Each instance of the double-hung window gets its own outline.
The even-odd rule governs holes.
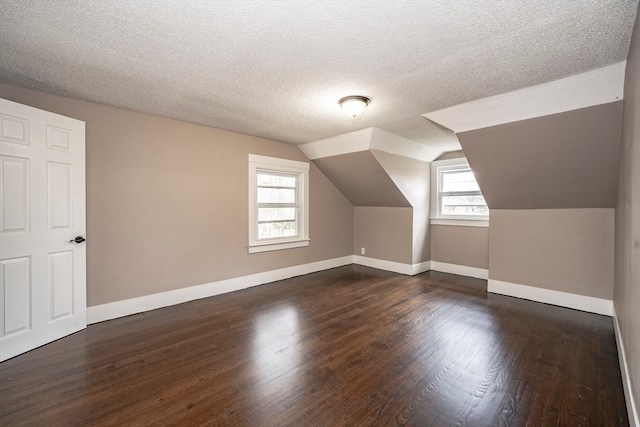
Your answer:
[[[309,245],[308,218],[308,207],[309,163],[249,154],[249,253],[292,248]]]
[[[489,210],[469,164],[465,158],[459,158],[432,162],[432,193],[431,214],[432,224],[471,225],[484,226],[488,225]]]

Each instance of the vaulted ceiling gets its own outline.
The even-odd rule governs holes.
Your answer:
[[[638,0],[510,0],[351,1],[222,1],[170,0],[136,1],[127,0],[91,1],[3,0],[0,4],[0,82],[296,144],[306,143],[374,126],[441,152],[460,148],[454,133],[425,119],[424,113],[610,66],[626,59]],[[339,110],[337,99],[354,93],[371,97],[370,107],[354,121]]]

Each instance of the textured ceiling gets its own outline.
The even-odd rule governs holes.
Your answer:
[[[307,1],[252,1],[134,0],[89,1],[1,0],[0,5],[0,81],[10,84],[297,144],[326,138],[373,126],[445,151],[460,148],[455,136],[420,116],[424,113],[599,68],[626,59],[638,0],[531,0]],[[354,121],[340,110],[336,100],[350,94],[366,95],[373,100],[365,112]]]

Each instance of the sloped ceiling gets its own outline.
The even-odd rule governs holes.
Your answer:
[[[617,196],[618,165],[621,136],[622,101],[611,103],[460,133],[458,137],[489,207],[495,209],[610,208],[615,207]]]
[[[411,207],[410,203],[377,160],[371,150],[315,159],[314,162],[318,167],[347,198],[355,206]]]
[[[421,160],[389,153],[384,151],[372,149],[369,150],[321,158],[312,160],[334,184],[351,202],[355,206],[400,207],[410,207],[419,208],[423,212],[429,203],[430,164]]]
[[[339,1],[261,0],[243,1],[211,0],[97,1],[3,0],[0,4],[0,82],[296,144],[314,141],[374,126],[423,144],[437,146],[441,152],[460,148],[456,140],[420,115],[424,113],[608,66],[625,60],[638,2],[634,0],[511,0]],[[372,98],[369,108],[355,120],[346,116],[337,105],[338,98],[356,93]]]
[[[301,145],[302,150],[325,174],[350,201],[355,206],[411,207],[421,208],[428,203],[430,167],[428,162],[434,159],[438,151],[423,145],[376,128],[369,128]]]

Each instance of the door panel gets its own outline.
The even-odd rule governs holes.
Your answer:
[[[3,196],[0,200],[0,232],[16,232],[20,231],[24,232],[28,231],[29,216],[29,159],[23,158],[4,156],[0,156],[0,175],[2,178],[2,187],[0,190]]]
[[[0,261],[0,285],[2,292],[4,315],[2,318],[3,323],[1,328],[2,336],[7,336],[20,331],[30,329],[31,324],[30,321],[31,304],[30,257],[24,257]]]
[[[72,184],[71,180],[72,174],[72,165],[53,162],[47,162],[48,200],[48,204],[47,208],[49,221],[49,230],[58,229],[67,229],[72,227]]]
[[[85,127],[83,122],[5,100],[0,98],[0,334],[0,361],[14,356],[77,331],[86,327],[86,243],[71,242],[77,236],[86,236],[85,219]]]
[[[50,320],[61,318],[73,314],[73,251],[65,251],[63,252],[49,254],[49,288],[51,296],[50,307]]]

